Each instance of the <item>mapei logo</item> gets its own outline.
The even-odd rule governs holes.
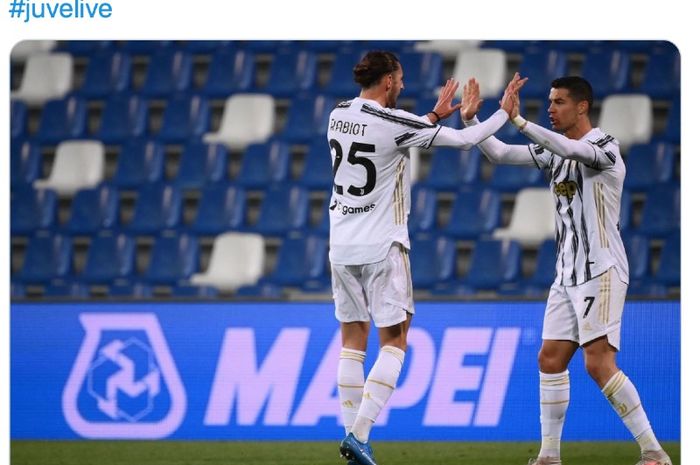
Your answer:
[[[570,203],[577,191],[578,187],[577,183],[574,181],[562,181],[554,184],[554,191],[556,195],[561,196],[566,196]]]
[[[79,317],[86,334],[64,389],[62,403],[65,419],[76,433],[87,438],[104,438],[125,439],[130,438],[151,439],[167,437],[179,427],[186,412],[186,394],[176,367],[156,316],[149,313],[84,313]]]

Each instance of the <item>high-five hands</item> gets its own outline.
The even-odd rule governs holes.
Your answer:
[[[439,93],[438,99],[434,107],[433,111],[440,120],[447,118],[453,113],[460,108],[462,104],[460,103],[453,105],[452,104],[456,91],[460,83],[451,78],[450,78],[442,88]]]
[[[473,76],[464,87],[462,97],[461,108],[460,112],[463,121],[468,121],[472,119],[480,109],[483,103],[483,99],[480,99],[480,89],[478,81]]]

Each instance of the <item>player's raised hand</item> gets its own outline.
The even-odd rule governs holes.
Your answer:
[[[480,89],[478,81],[472,77],[464,87],[463,90],[461,106],[461,116],[463,121],[468,121],[472,119],[480,109],[483,103],[483,99],[480,98]]]
[[[519,91],[524,85],[527,82],[528,78],[521,78],[518,72],[516,72],[504,91],[504,94],[500,102],[501,108],[508,112],[510,118],[512,119],[520,114],[520,108]]]
[[[440,119],[445,119],[461,107],[461,103],[458,103],[452,106],[452,102],[459,85],[459,82],[451,78],[450,78],[441,89],[436,103],[433,110],[438,114]]]

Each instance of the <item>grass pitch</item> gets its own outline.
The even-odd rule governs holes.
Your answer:
[[[280,442],[194,441],[33,441],[13,440],[10,447],[11,465],[345,465],[345,461],[338,457],[338,442]],[[384,465],[526,465],[528,457],[534,457],[539,449],[539,443],[531,442],[392,442],[377,441],[373,443],[378,464]],[[563,442],[562,454],[565,465],[634,465],[638,459],[638,448],[635,442]],[[663,444],[673,461],[674,465],[680,465],[680,445],[677,441]]]

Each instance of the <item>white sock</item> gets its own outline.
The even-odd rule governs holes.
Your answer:
[[[642,405],[638,392],[633,384],[629,379],[622,371],[618,371],[610,379],[601,390],[640,446],[642,452],[661,450],[661,446],[655,436]]]
[[[349,432],[355,420],[362,400],[362,395],[364,387],[364,368],[365,352],[357,350],[342,348],[338,366],[337,379],[339,399],[341,404],[341,410],[346,436]]]
[[[362,442],[368,442],[369,433],[376,419],[393,392],[400,374],[405,355],[404,351],[392,346],[385,346],[381,349],[376,361],[368,375],[362,396],[362,401],[352,431],[356,438]]]
[[[566,412],[569,404],[570,390],[569,372],[566,369],[563,373],[549,374],[540,372],[540,416],[542,441],[539,456],[558,458],[560,457],[560,444]]]

